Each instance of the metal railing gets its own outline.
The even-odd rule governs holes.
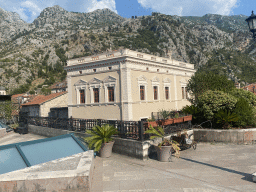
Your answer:
[[[26,122],[29,124],[39,126],[47,127],[65,130],[81,132],[86,132],[86,130],[91,130],[94,126],[98,125],[101,126],[105,124],[109,124],[114,126],[118,130],[120,138],[124,138],[138,140],[144,140],[144,130],[143,123],[140,121],[128,121],[112,120],[92,119],[88,119],[60,118],[38,117],[24,117],[22,118],[26,118]]]
[[[99,125],[100,126],[107,124],[113,125],[119,132],[118,136],[122,138],[130,139],[134,140],[143,141],[149,139],[149,135],[145,134],[144,132],[147,128],[145,125],[146,121],[126,121],[114,120],[92,119],[86,119],[64,118],[60,118],[38,117],[34,117],[24,116],[20,118],[22,121],[32,125],[53,128],[57,129],[73,131],[82,132],[86,132],[86,130],[91,130],[95,126]],[[191,128],[191,122],[183,122],[185,123],[173,124],[168,126],[164,126],[164,130],[167,135],[178,131]]]

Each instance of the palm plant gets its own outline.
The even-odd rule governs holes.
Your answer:
[[[90,149],[94,148],[95,151],[99,151],[100,150],[103,143],[107,143],[113,140],[114,139],[110,137],[113,135],[118,134],[118,133],[117,129],[112,126],[108,124],[105,124],[101,126],[98,125],[92,128],[92,130],[87,130],[86,133],[92,135],[91,137],[87,137],[83,139],[87,142]]]
[[[160,115],[161,115],[163,119],[167,119],[170,115],[170,112],[166,110],[160,110]]]
[[[179,145],[181,145],[177,142],[173,140],[168,140],[164,138],[164,133],[165,135],[163,128],[159,126],[155,128],[150,125],[149,129],[144,132],[147,134],[151,134],[150,139],[161,138],[162,138],[163,141],[158,145],[159,147],[164,146],[172,146],[172,147],[175,152],[175,156],[178,157],[179,157],[180,153],[179,152],[180,150]]]

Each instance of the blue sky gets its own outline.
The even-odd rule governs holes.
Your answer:
[[[58,5],[69,11],[82,12],[89,12],[93,11],[97,9],[108,8],[122,16],[128,18],[132,16],[150,15],[152,11],[158,12],[170,15],[189,16],[202,16],[208,13],[214,14],[229,15],[237,15],[241,14],[250,16],[251,12],[254,8],[256,13],[256,5],[255,0],[71,0],[73,1],[67,0],[0,0],[0,7],[7,11],[17,12],[22,19],[28,22],[32,22],[40,13],[44,8],[53,6],[54,5]]]

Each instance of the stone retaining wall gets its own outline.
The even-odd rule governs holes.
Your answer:
[[[194,139],[195,141],[204,142],[218,142],[225,143],[244,144],[252,144],[256,143],[256,128],[251,128],[253,129],[240,129],[230,130],[210,129],[194,129]]]

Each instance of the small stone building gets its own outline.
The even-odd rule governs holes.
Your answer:
[[[22,112],[27,112],[29,116],[40,117],[48,117],[51,111],[51,108],[63,107],[67,107],[67,92],[58,92],[60,93],[55,93],[48,95],[38,95],[35,97],[30,101],[29,102],[22,105]]]
[[[55,93],[68,91],[67,90],[67,82],[65,79],[64,81],[55,83],[51,86],[49,88],[51,89],[51,93]]]

